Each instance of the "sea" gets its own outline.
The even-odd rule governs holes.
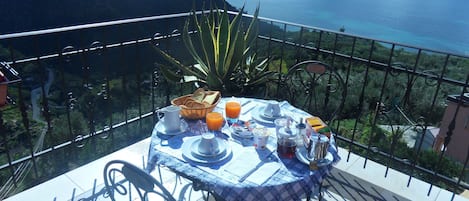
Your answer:
[[[466,0],[226,0],[232,5],[239,8],[245,5],[245,10],[251,15],[259,3],[260,7],[260,16],[290,22],[337,31],[343,27],[346,33],[382,40],[435,50],[443,51],[461,55],[469,56],[469,7]]]

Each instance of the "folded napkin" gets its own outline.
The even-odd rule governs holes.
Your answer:
[[[263,184],[266,181],[274,174],[275,174],[280,167],[280,163],[277,162],[268,158],[271,155],[272,151],[268,149],[262,150],[257,150],[253,148],[251,149],[246,149],[242,152],[224,168],[224,172],[225,171],[235,176],[236,180],[231,182],[242,182],[243,178],[246,180],[259,185]]]

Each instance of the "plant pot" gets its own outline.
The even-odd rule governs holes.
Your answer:
[[[7,91],[7,86],[8,80],[0,71],[0,107],[5,106],[7,102],[6,103]]]

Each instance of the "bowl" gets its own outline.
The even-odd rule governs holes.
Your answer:
[[[205,91],[206,94],[209,94],[218,93],[214,103],[210,105],[203,105],[203,104],[192,107],[183,104],[187,101],[186,100],[192,97],[192,94],[187,95],[176,98],[171,101],[171,105],[176,105],[181,107],[181,109],[180,113],[183,118],[188,119],[196,120],[205,118],[206,114],[214,109],[218,103],[220,101],[221,97],[220,93],[216,91]]]

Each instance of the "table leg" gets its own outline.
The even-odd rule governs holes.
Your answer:
[[[323,181],[321,180],[319,187],[318,196],[318,200],[321,201],[322,199],[322,191]]]

